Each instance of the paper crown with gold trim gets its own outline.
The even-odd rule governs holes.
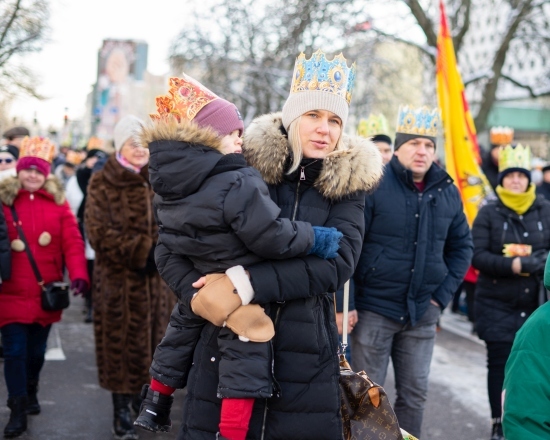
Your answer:
[[[183,73],[181,77],[173,77],[169,78],[169,90],[167,95],[163,95],[156,98],[157,114],[149,114],[153,120],[158,120],[166,118],[175,117],[178,121],[185,120],[193,120],[199,111],[209,103],[219,98],[216,94],[197,81]]]
[[[283,124],[287,129],[291,122],[306,112],[313,110],[326,110],[332,112],[341,118],[344,124],[347,120],[356,74],[356,66],[354,62],[349,68],[342,52],[331,60],[327,60],[325,53],[319,49],[308,60],[303,52],[296,58],[289,96],[283,108]]]
[[[512,143],[514,136],[514,129],[510,127],[499,126],[490,128],[490,143],[494,145],[507,145]]]
[[[51,164],[56,150],[55,144],[51,142],[49,138],[36,136],[37,137],[30,137],[26,136],[22,141],[20,147],[20,154],[19,159],[26,157],[34,157],[39,158]]]
[[[372,113],[365,119],[361,119],[358,125],[357,130],[357,135],[367,138],[377,135],[383,134],[387,135],[389,133],[389,129],[387,120],[383,114],[376,114]]]
[[[67,163],[74,166],[77,166],[82,163],[83,160],[85,156],[85,152],[83,155],[83,152],[79,151],[69,150],[66,154],[66,159],[65,157],[66,163]]]
[[[105,145],[105,140],[95,136],[92,136],[88,141],[86,148],[87,152],[88,151],[96,149],[103,150]]]
[[[402,134],[415,135],[436,138],[438,134],[441,121],[438,108],[431,109],[426,106],[415,108],[409,105],[399,107],[396,132]]]
[[[499,173],[509,169],[523,169],[529,171],[531,170],[531,150],[529,146],[523,146],[519,144],[515,146],[509,145],[499,147],[498,162]]]

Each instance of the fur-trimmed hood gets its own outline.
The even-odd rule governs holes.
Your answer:
[[[163,197],[183,197],[195,193],[223,157],[221,139],[213,129],[201,127],[194,122],[186,121],[178,122],[174,119],[169,121],[159,121],[143,128],[140,138],[141,144],[149,149],[150,153],[149,168],[149,180],[155,193]]]
[[[0,183],[0,198],[1,202],[8,206],[12,206],[14,201],[22,187],[17,177],[12,177],[4,178]],[[44,191],[50,195],[57,205],[61,205],[66,201],[65,191],[61,182],[58,178],[51,174],[47,177],[43,187],[38,191]]]
[[[381,155],[375,145],[369,140],[356,136],[349,136],[344,134],[342,140],[342,149],[334,151],[324,159],[323,168],[314,185],[324,197],[336,200],[358,191],[371,191],[376,188],[383,174],[383,164]],[[269,184],[278,184],[282,182],[287,162],[291,152],[287,136],[281,131],[282,123],[281,113],[265,114],[255,119],[245,131],[243,152],[249,164],[259,170],[264,180]]]
[[[140,136],[141,145],[147,148],[152,143],[156,141],[175,141],[207,146],[220,152],[222,151],[221,140],[216,131],[208,127],[201,127],[197,124],[191,121],[184,121],[178,122],[175,118],[167,121],[162,120],[146,126],[143,129]]]

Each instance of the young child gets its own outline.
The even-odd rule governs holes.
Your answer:
[[[143,403],[135,425],[151,431],[167,431],[172,427],[169,415],[175,389],[185,387],[196,343],[207,320],[217,326],[224,326],[216,336],[222,357],[219,361],[218,397],[223,400],[219,427],[222,438],[233,440],[245,439],[255,398],[268,398],[278,391],[272,374],[270,341],[274,334],[274,325],[259,304],[250,304],[254,293],[243,287],[242,279],[247,276],[243,267],[266,259],[282,259],[314,254],[324,258],[335,258],[342,234],[334,228],[314,227],[307,223],[278,218],[281,209],[270,199],[268,187],[257,170],[248,166],[241,153],[244,124],[238,110],[233,104],[218,97],[195,80],[184,74],[183,78],[171,78],[169,95],[157,98],[158,115],[153,115],[154,127],[144,129],[141,143],[150,149],[150,180],[156,194],[154,203],[159,229],[159,240],[171,253],[184,256],[192,260],[197,271],[215,279],[193,297],[190,306],[181,299],[173,312],[166,334],[156,350],[150,371],[153,379],[142,391]],[[221,305],[216,293],[216,283],[227,282],[224,272],[236,288],[234,298]]]

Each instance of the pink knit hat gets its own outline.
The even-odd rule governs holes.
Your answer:
[[[50,173],[51,165],[45,160],[38,157],[30,156],[25,157],[21,158],[17,161],[16,170],[17,174],[22,170],[35,169],[47,177]]]
[[[221,98],[217,98],[209,103],[200,110],[193,119],[200,127],[212,127],[222,137],[231,134],[234,130],[239,130],[239,136],[242,136],[244,129],[244,125],[242,117],[240,113],[235,105]]]

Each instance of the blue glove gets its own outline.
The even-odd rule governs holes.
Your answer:
[[[339,242],[343,235],[340,231],[333,227],[328,228],[324,227],[313,226],[314,234],[314,243],[308,254],[314,254],[324,259],[335,258],[338,256]]]

